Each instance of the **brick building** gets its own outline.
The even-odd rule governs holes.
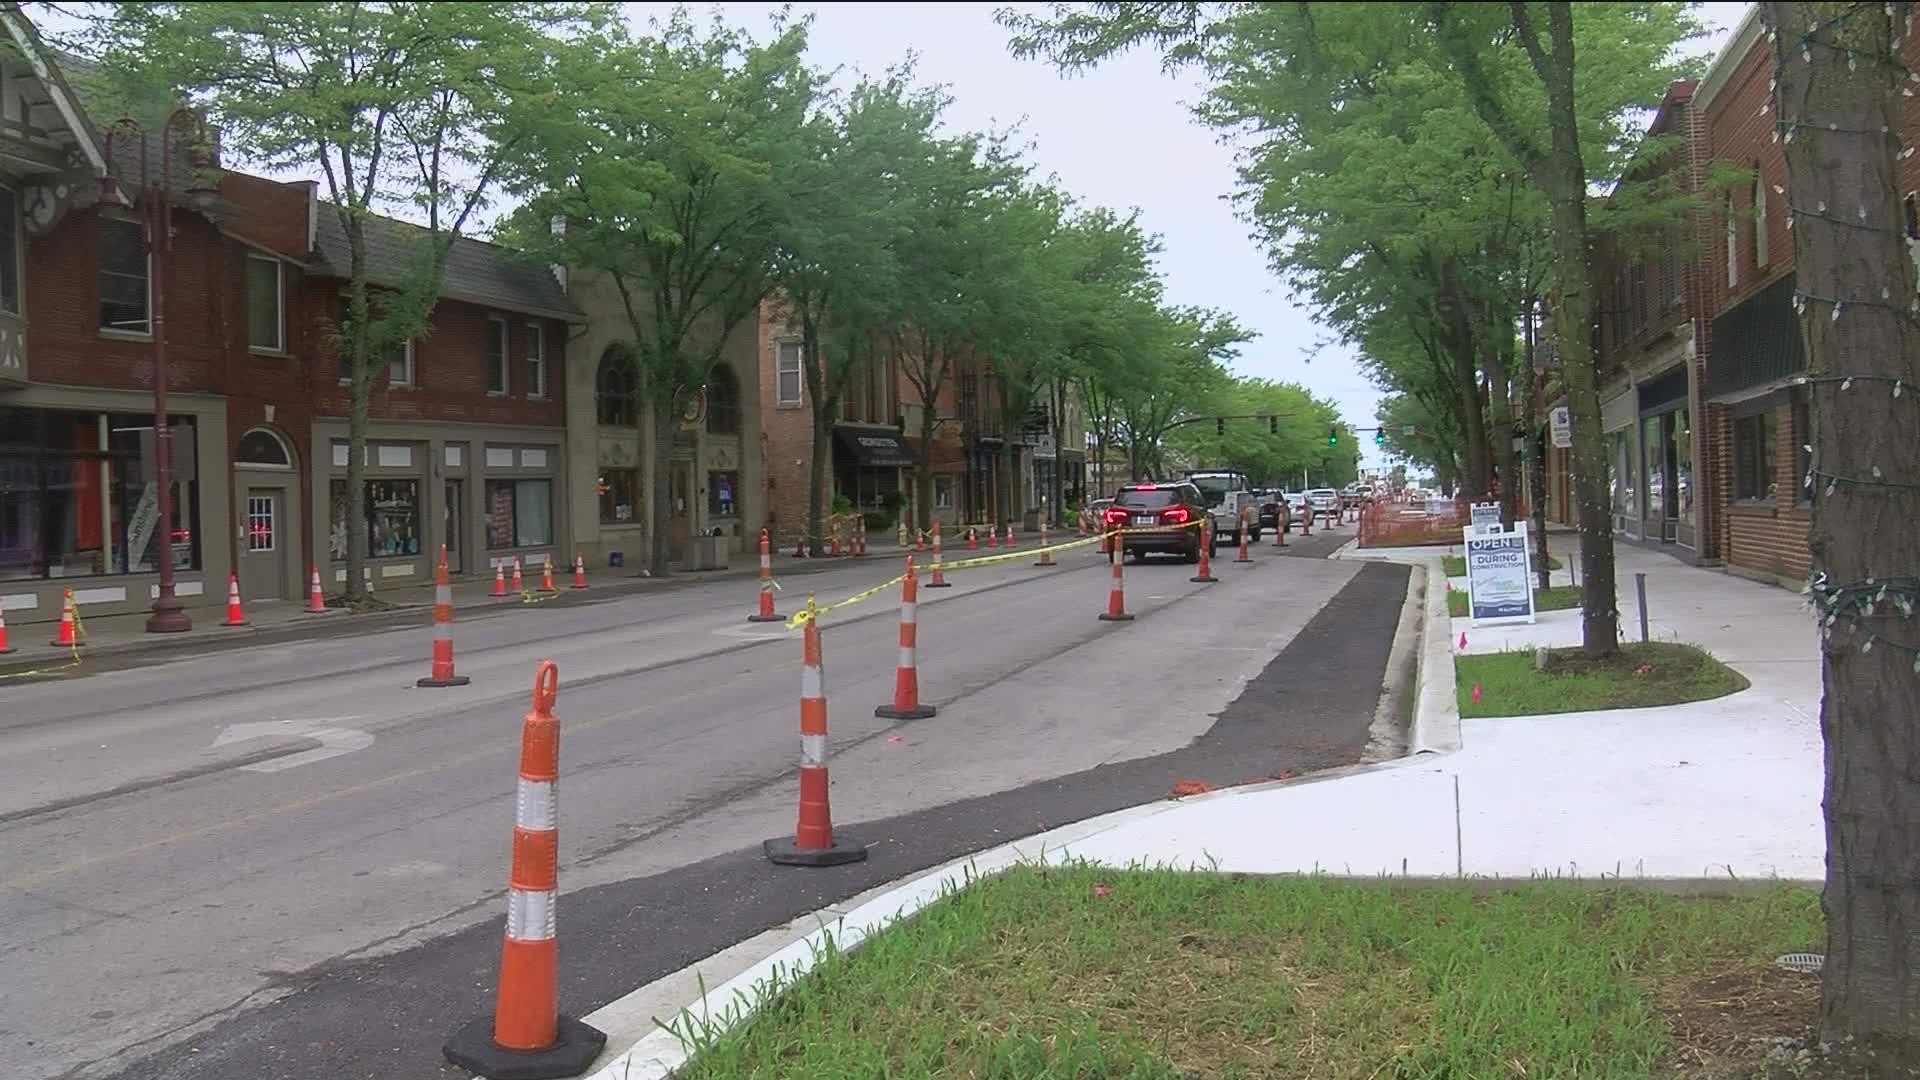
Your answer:
[[[1035,529],[1040,507],[1077,506],[1085,487],[1084,421],[1076,398],[1069,396],[1061,439],[1049,417],[1038,415],[1019,431],[1005,431],[998,378],[989,362],[971,357],[957,360],[933,405],[935,425],[931,446],[923,446],[919,434],[926,403],[899,361],[891,357],[854,377],[835,418],[828,475],[831,495],[843,495],[860,510],[914,521],[916,467],[923,458],[931,458],[933,514],[946,527],[1000,521],[1002,491],[1010,490],[1020,527]],[[789,545],[805,528],[812,451],[812,414],[802,366],[800,338],[775,300],[763,305],[758,331],[760,420],[764,440],[767,523],[773,534]],[[1060,461],[1061,491],[1054,486],[1055,460]],[[1009,472],[1006,451],[1012,442],[1014,468]]]
[[[1661,164],[1677,171],[1702,206],[1689,222],[1672,271],[1667,257],[1636,262],[1618,238],[1603,238],[1597,246],[1594,287],[1598,303],[1598,354],[1617,534],[1627,540],[1671,547],[1684,557],[1762,578],[1798,583],[1809,570],[1810,507],[1804,485],[1809,431],[1802,336],[1793,306],[1796,284],[1783,143],[1775,139],[1777,115],[1772,106],[1772,51],[1756,8],[1752,8],[1697,85],[1676,83],[1651,128],[1677,137],[1677,148]],[[1572,522],[1565,451],[1550,456],[1549,504],[1556,519]],[[1906,142],[1920,141],[1920,110],[1908,105],[1904,122]],[[1920,189],[1920,159],[1903,161],[1903,187]],[[1909,194],[1909,229],[1920,243],[1920,217]],[[1920,58],[1920,44],[1905,45],[1910,64]]]
[[[213,159],[177,149],[163,159],[160,137],[107,139],[28,24],[9,8],[0,25],[29,59],[0,60],[0,396],[0,604],[19,622],[55,619],[67,587],[84,613],[145,610],[157,592],[159,559],[172,559],[179,594],[189,605],[221,603],[220,578],[237,571],[250,601],[302,596],[309,564],[328,560],[341,581],[345,548],[346,397],[330,336],[343,311],[344,233],[309,183],[281,183],[221,170]],[[368,453],[369,572],[376,584],[425,580],[441,542],[461,572],[484,572],[492,560],[564,550],[564,380],[554,371],[576,311],[547,272],[519,267],[492,245],[461,240],[450,253],[446,287],[428,332],[391,357],[375,388]],[[163,300],[174,455],[173,521],[158,523],[153,447],[154,301]],[[376,282],[401,275],[424,234],[397,221],[370,222],[369,247]],[[172,210],[169,249],[149,251],[140,147]]]

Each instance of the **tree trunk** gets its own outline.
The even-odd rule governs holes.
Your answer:
[[[1489,340],[1500,341],[1493,351],[1488,372],[1489,439],[1493,458],[1500,479],[1498,500],[1503,526],[1510,528],[1514,526],[1517,498],[1522,482],[1513,445],[1515,427],[1512,404],[1513,360],[1509,334]]]
[[[366,564],[369,542],[366,508],[365,472],[371,386],[368,337],[371,306],[365,264],[364,230],[358,219],[350,219],[347,229],[349,242],[349,339],[345,344],[348,379],[348,444],[345,572],[347,601],[354,604],[367,598]],[[163,542],[162,557],[171,558],[170,548]]]
[[[938,396],[938,386],[931,383],[923,394],[924,404],[920,411],[920,437],[921,451],[916,460],[915,471],[915,504],[911,509],[917,528],[926,529],[932,527],[929,516],[933,498],[932,454],[934,433],[937,419],[934,403]]]
[[[1484,495],[1487,489],[1489,444],[1485,412],[1481,398],[1478,365],[1474,350],[1475,338],[1465,299],[1458,286],[1456,264],[1450,259],[1444,262],[1441,271],[1440,314],[1444,324],[1443,345],[1451,362],[1454,379],[1459,396],[1467,461],[1466,494],[1475,500]]]
[[[838,403],[837,395],[827,385],[826,374],[821,368],[818,320],[809,312],[803,312],[801,319],[802,333],[802,365],[808,389],[812,426],[812,436],[806,530],[810,554],[817,558],[827,554],[823,544],[823,521],[826,511],[833,413]]]
[[[1812,564],[1816,613],[1824,613],[1822,730],[1825,746],[1826,885],[1823,897],[1827,934],[1821,1039],[1874,1053],[1874,1075],[1905,1075],[1920,1065],[1920,858],[1920,727],[1920,636],[1912,619],[1913,581],[1920,572],[1920,419],[1913,389],[1920,380],[1920,333],[1907,311],[1917,288],[1903,237],[1900,167],[1904,70],[1876,58],[1896,54],[1901,31],[1878,5],[1767,3],[1765,21],[1776,30],[1777,107],[1784,126],[1798,288],[1807,351],[1812,435]]]
[[[1566,71],[1555,70],[1547,86],[1552,146],[1540,170],[1550,204],[1559,301],[1555,313],[1562,368],[1573,423],[1573,480],[1579,511],[1583,597],[1582,649],[1589,655],[1606,655],[1618,650],[1618,621],[1610,496],[1593,342],[1593,310],[1588,259],[1590,249],[1586,217],[1587,179],[1579,146],[1573,91],[1572,10],[1568,3],[1549,4],[1549,21],[1554,55],[1567,58]]]
[[[1002,444],[1001,492],[1002,528],[1010,528],[1022,517],[1019,495],[1020,487],[1018,471],[1019,455],[1019,445],[1009,436]],[[1010,436],[1014,428],[1010,426],[1006,429]]]
[[[1053,506],[1043,508],[1050,516],[1050,523],[1056,527],[1064,525],[1063,505],[1066,499],[1064,479],[1065,429],[1065,387],[1061,380],[1055,379],[1052,385],[1052,423],[1054,442],[1054,456],[1051,462],[1051,486],[1053,494]]]
[[[1534,374],[1533,358],[1536,354],[1534,302],[1530,297],[1524,315],[1525,357],[1521,366],[1528,389],[1525,408],[1525,424],[1530,446],[1529,477],[1530,505],[1537,562],[1538,589],[1544,590],[1550,587],[1551,571],[1546,522],[1547,484],[1546,457],[1549,440],[1544,433],[1538,412],[1539,399],[1545,381]]]
[[[656,577],[670,574],[670,558],[668,532],[672,515],[670,484],[669,480],[674,433],[678,419],[672,391],[663,388],[649,396],[653,423],[652,453],[649,465],[649,572]]]

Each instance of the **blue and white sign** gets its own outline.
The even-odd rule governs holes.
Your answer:
[[[1482,535],[1470,535],[1465,538],[1470,620],[1475,624],[1530,623],[1535,621],[1534,599],[1530,579],[1529,536],[1524,530],[1493,532]]]

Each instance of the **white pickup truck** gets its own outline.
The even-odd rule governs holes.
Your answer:
[[[1231,470],[1204,470],[1188,472],[1187,479],[1201,491],[1213,513],[1216,536],[1236,543],[1242,511],[1246,512],[1249,543],[1258,542],[1261,533],[1257,504],[1246,475]]]

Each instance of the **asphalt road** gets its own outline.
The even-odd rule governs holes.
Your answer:
[[[892,695],[895,595],[833,613],[823,622],[834,751],[834,813],[843,831],[874,846],[868,864],[826,872],[775,871],[758,860],[757,841],[792,829],[799,635],[744,623],[751,592],[732,582],[480,621],[455,632],[463,689],[420,690],[426,636],[418,630],[285,644],[5,691],[0,703],[0,986],[0,1055],[7,1077],[440,1077],[439,1041],[487,1000],[497,953],[518,734],[535,660],[550,656],[561,666],[564,1001],[578,1012],[788,917],[969,849],[1163,794],[1174,775],[1222,783],[1348,763],[1362,753],[1405,583],[1404,571],[1261,551],[1253,566],[1219,564],[1220,585],[1192,585],[1178,562],[1128,568],[1132,624],[1097,623],[1108,590],[1105,561],[1080,552],[1052,571],[1018,563],[954,574],[955,589],[921,594],[921,690],[941,715],[903,724],[874,719],[871,708]],[[868,563],[805,578],[826,602],[888,576]],[[1290,555],[1323,554],[1350,532],[1293,545]]]

